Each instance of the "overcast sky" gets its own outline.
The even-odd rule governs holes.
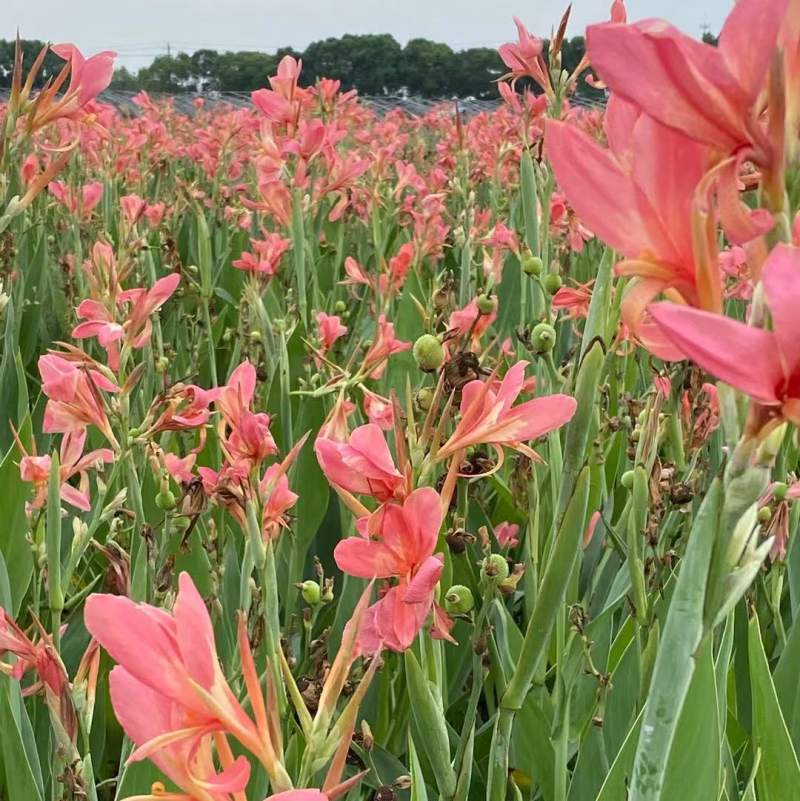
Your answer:
[[[119,64],[135,70],[168,50],[192,52],[200,48],[274,51],[277,47],[289,45],[302,49],[311,41],[347,33],[391,33],[402,43],[417,36],[445,42],[458,49],[474,46],[496,46],[514,37],[512,18],[515,13],[538,35],[546,36],[559,19],[569,0],[3,0],[0,16],[0,38],[13,38],[18,27],[22,37],[54,42],[73,41],[88,55],[104,48],[119,51]],[[630,21],[660,15],[697,37],[705,24],[717,33],[733,0],[627,0]],[[578,36],[588,23],[607,19],[612,0],[574,0],[569,34]]]

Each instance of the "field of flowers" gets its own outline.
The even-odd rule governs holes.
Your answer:
[[[379,117],[329,79],[304,87],[302,65],[289,56],[244,111],[197,99],[192,116],[140,93],[137,114],[124,114],[96,100],[112,77],[114,53],[84,57],[72,44],[51,47],[65,64],[58,79],[34,90],[38,63],[17,65],[0,141],[0,306],[0,800],[262,801],[434,801],[793,801],[800,798],[800,502],[800,221],[800,4],[795,0],[738,0],[715,46],[695,41],[660,20],[628,24],[623,0],[614,0],[609,20],[588,27],[586,60],[570,75],[560,68],[568,12],[546,47],[517,20],[517,39],[499,50],[510,72],[496,84],[505,102],[496,112],[464,116],[447,104],[419,118],[398,111]],[[607,89],[607,106],[581,109],[569,99],[581,82]]]

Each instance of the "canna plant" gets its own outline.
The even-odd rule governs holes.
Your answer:
[[[381,117],[331,78],[309,85],[301,62],[288,55],[244,110],[197,98],[193,115],[141,92],[130,115],[102,102],[115,54],[82,55],[72,44],[53,46],[65,67],[50,83],[36,83],[46,49],[28,66],[18,50],[0,150],[0,323],[0,473],[0,798],[10,801],[262,801],[426,801],[790,800],[800,797],[798,674],[800,667],[800,508],[796,310],[800,301],[800,170],[796,108],[800,10],[795,0],[737,0],[716,45],[697,42],[659,19],[628,23],[624,0],[614,0],[608,20],[588,27],[586,57],[569,73],[561,64],[569,10],[547,43],[516,18],[517,40],[501,47],[500,107],[468,117],[445,104],[420,118],[396,110]],[[609,90],[603,107],[580,103],[582,83]]]

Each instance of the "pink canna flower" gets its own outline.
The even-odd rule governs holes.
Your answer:
[[[578,319],[587,317],[592,296],[591,286],[594,282],[594,278],[585,284],[580,284],[576,282],[574,287],[562,286],[553,297],[552,302],[552,308],[559,310],[566,310],[570,319]]]
[[[52,181],[48,187],[52,195],[72,213],[84,219],[90,215],[102,198],[104,188],[102,183],[96,182],[82,186],[80,192],[77,196],[67,185],[60,181]]]
[[[463,388],[460,411],[461,418],[449,440],[437,451],[436,459],[442,460],[475,445],[482,444],[492,445],[497,451],[500,458],[498,466],[503,462],[502,445],[510,447],[537,461],[542,459],[525,442],[542,436],[570,421],[578,405],[573,397],[561,394],[539,397],[515,406],[512,405],[522,391],[526,361],[519,361],[509,369],[496,392],[491,389],[491,382],[472,381]]]
[[[99,449],[83,454],[86,434],[85,430],[67,433],[62,439],[60,450],[59,471],[61,484],[60,491],[60,498],[75,507],[84,511],[90,510],[88,469],[115,461],[115,453],[109,449]],[[40,509],[47,501],[47,490],[51,465],[51,457],[47,455],[40,456],[27,454],[18,440],[18,446],[24,455],[20,462],[20,476],[22,480],[34,484],[34,501],[29,505],[29,509]],[[79,476],[79,486],[75,487],[68,483],[73,476]]]
[[[482,314],[477,307],[477,300],[473,299],[469,304],[462,309],[452,312],[448,322],[448,329],[457,330],[459,334],[465,336],[471,332],[471,340],[476,343],[484,333],[491,327],[497,316],[497,308],[489,314]]]
[[[377,328],[373,342],[365,356],[362,370],[368,373],[371,378],[376,379],[380,378],[386,367],[390,356],[412,348],[412,343],[399,341],[395,336],[395,325],[386,321],[386,315],[379,315]]]
[[[501,522],[494,527],[494,533],[497,540],[501,547],[516,547],[519,543],[517,536],[519,532],[519,525],[506,522]]]
[[[659,293],[667,293],[689,305],[713,311],[722,311],[722,293],[716,251],[716,226],[706,198],[701,206],[695,203],[697,189],[708,169],[710,149],[680,136],[616,97],[612,97],[606,114],[607,150],[586,134],[571,125],[550,120],[547,124],[547,153],[561,189],[580,216],[596,235],[626,258],[617,267],[617,273],[639,278],[622,302],[625,324],[634,331],[655,354],[668,359],[680,358],[678,353],[645,318],[645,308]]]
[[[443,516],[441,497],[433,488],[425,487],[413,491],[401,505],[386,503],[369,518],[358,522],[368,537],[351,537],[340,542],[333,553],[337,564],[346,573],[365,578],[399,578],[399,584],[393,587],[367,611],[361,642],[361,649],[369,653],[384,647],[401,652],[411,645],[434,605],[434,590],[444,567],[442,554],[434,555]],[[435,617],[436,633],[449,639],[448,626],[441,626],[443,612]]]
[[[109,440],[115,449],[119,447],[110,425],[99,390],[118,393],[119,387],[97,371],[90,369],[85,370],[56,354],[47,354],[40,357],[38,364],[42,382],[42,390],[49,399],[44,413],[43,433],[60,433],[81,432],[88,425],[95,425]]]
[[[108,365],[111,369],[116,371],[119,367],[119,358],[118,341],[124,337],[125,331],[123,326],[117,322],[109,310],[99,301],[91,299],[84,299],[77,309],[77,316],[86,321],[77,325],[72,331],[72,337],[79,339],[97,337],[99,344],[106,350]]]
[[[247,688],[257,722],[252,721],[233,694],[222,673],[215,646],[213,630],[206,606],[187,572],[179,575],[179,592],[172,614],[146,604],[138,604],[125,597],[101,594],[90,595],[85,606],[85,623],[90,632],[118,663],[109,676],[114,711],[128,735],[138,747],[128,761],[138,761],[148,756],[192,798],[223,799],[226,792],[240,792],[248,780],[249,766],[244,756],[234,761],[223,735],[232,735],[263,763],[275,785],[291,786],[275,757],[258,682],[246,636],[240,638],[240,650]],[[229,763],[218,777],[212,767],[209,735],[222,735],[215,738],[223,763]],[[202,788],[203,794],[196,796],[194,788]],[[216,788],[222,795],[211,794]]]
[[[152,332],[152,314],[163,306],[175,291],[180,281],[180,274],[173,273],[168,276],[158,280],[150,290],[139,288],[126,290],[118,294],[117,299],[119,303],[131,303],[131,308],[128,319],[123,325],[126,338],[134,348],[142,348],[149,342]]]
[[[23,181],[27,184],[31,183],[38,174],[40,167],[39,160],[35,154],[31,153],[25,159],[20,170],[20,174]]]
[[[110,83],[113,76],[114,62],[117,54],[111,51],[104,51],[86,59],[81,52],[73,43],[52,45],[51,50],[61,58],[70,63],[70,82],[66,97],[74,94],[74,105],[76,109],[81,108],[96,98],[98,94],[106,89]]]
[[[531,34],[519,18],[513,17],[518,33],[518,42],[503,44],[498,50],[500,56],[505,64],[510,70],[510,76],[516,79],[527,76],[534,80],[544,91],[550,99],[554,96],[547,66],[543,56],[543,40]]]
[[[752,327],[724,316],[668,303],[653,304],[649,312],[667,338],[689,359],[719,379],[745,393],[766,408],[772,417],[800,423],[800,349],[798,345],[800,322],[797,311],[800,307],[800,247],[780,244],[772,251],[763,268],[762,281],[773,320],[774,332]]]
[[[720,33],[718,48],[693,40],[662,20],[647,20],[630,25],[613,22],[590,26],[587,30],[587,52],[600,77],[613,93],[637,106],[645,113],[684,136],[706,145],[714,151],[720,182],[719,192],[726,197],[720,207],[726,232],[736,244],[741,244],[772,226],[763,213],[752,215],[744,212],[738,200],[738,169],[743,160],[750,160],[767,173],[768,183],[773,183],[771,173],[780,175],[783,165],[782,143],[771,141],[766,127],[762,125],[763,95],[767,86],[770,67],[790,0],[740,0],[731,11]]]
[[[328,480],[333,484],[349,492],[374,496],[380,503],[393,498],[402,498],[405,494],[405,478],[395,467],[392,456],[381,430],[377,425],[371,423],[355,429],[345,443],[321,437],[316,438],[314,447],[320,465]]]
[[[182,458],[175,454],[171,453],[164,453],[164,463],[169,473],[175,481],[181,484],[187,484],[191,482],[194,477],[193,471],[197,457],[197,453],[191,453],[187,456]]]
[[[377,425],[384,431],[388,431],[394,429],[394,420],[393,405],[390,400],[368,390],[362,386],[364,411],[370,423]]]
[[[333,315],[328,315],[323,312],[319,312],[317,318],[319,329],[319,334],[323,351],[329,351],[338,339],[346,334],[348,330],[341,322],[340,317]]]
[[[144,214],[147,207],[147,202],[135,194],[120,197],[120,204],[127,224],[132,227],[139,221]]]
[[[277,463],[270,466],[266,471],[259,485],[260,493],[264,499],[262,519],[262,534],[265,539],[275,539],[283,528],[288,527],[284,516],[296,503],[299,496],[290,490],[288,479],[285,473],[281,473],[277,479],[275,479],[281,469],[281,465]]]

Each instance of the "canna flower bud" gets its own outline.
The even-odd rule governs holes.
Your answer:
[[[546,323],[540,323],[534,327],[531,337],[531,341],[537,353],[543,354],[552,351],[556,343],[556,333],[554,327]]]
[[[525,258],[522,264],[522,268],[526,275],[533,277],[540,276],[543,268],[543,260],[539,257],[531,256]]]
[[[320,586],[317,582],[309,580],[295,586],[302,591],[301,592],[303,598],[309,605],[316,605],[320,603],[322,593]]]
[[[418,338],[413,347],[413,354],[418,367],[424,372],[434,372],[440,367],[444,360],[444,349],[438,338],[430,334],[425,334]]]
[[[560,275],[556,273],[548,273],[544,279],[544,286],[547,292],[552,295],[556,293],[563,283]]]
[[[476,306],[481,315],[491,315],[496,309],[497,303],[495,298],[485,294],[481,294],[476,300]]]
[[[474,605],[474,598],[470,589],[463,585],[453,585],[447,593],[445,597],[445,606],[448,613],[453,614],[464,614],[470,611]]]

